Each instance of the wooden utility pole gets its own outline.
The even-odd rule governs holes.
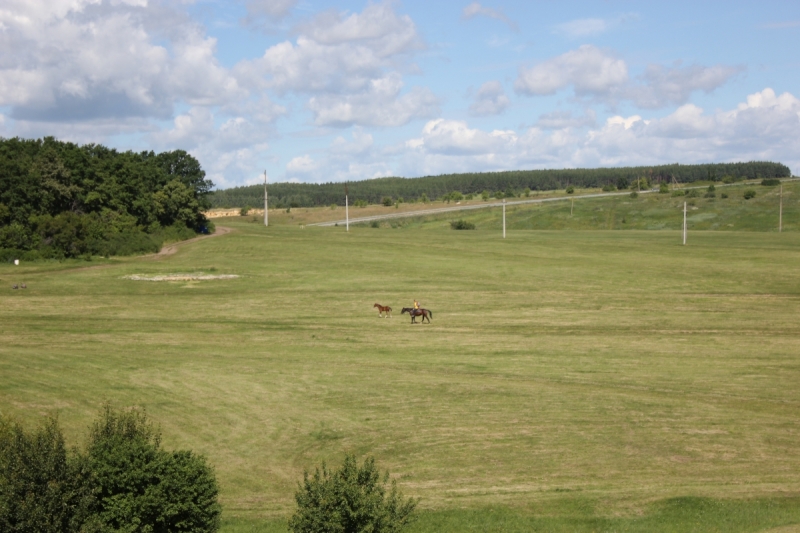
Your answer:
[[[269,204],[267,201],[267,172],[265,169],[264,174],[264,225],[269,227]]]
[[[683,245],[686,245],[687,231],[687,204],[688,203],[684,202],[683,223]]]
[[[349,232],[349,210],[348,189],[348,185],[346,181],[345,184],[345,193],[346,215],[346,231]]]
[[[506,201],[507,200],[503,199],[503,239],[507,238],[506,237]]]

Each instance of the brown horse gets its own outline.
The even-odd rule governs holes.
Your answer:
[[[379,317],[391,317],[392,308],[389,306],[383,306],[377,303],[375,303],[373,307],[377,309],[378,307]]]
[[[401,310],[401,314],[408,313],[411,317],[411,324],[416,323],[414,319],[418,316],[422,316],[422,323],[424,323],[426,317],[429,323],[432,316],[432,311],[422,308],[418,309],[410,308],[404,308]]]

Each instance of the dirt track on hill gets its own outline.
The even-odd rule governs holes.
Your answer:
[[[203,235],[186,240],[173,243],[163,247],[159,252],[148,257],[158,260],[163,259],[161,258],[175,254],[181,246],[201,240],[228,234],[233,230],[231,228],[222,226],[216,226],[215,234]]]

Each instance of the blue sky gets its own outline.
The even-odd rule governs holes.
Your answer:
[[[0,136],[55,137],[80,143],[101,143],[125,150],[187,150],[196,156],[219,188],[258,182],[266,169],[271,181],[323,182],[472,171],[716,162],[759,159],[781,161],[800,172],[800,2],[467,1],[397,1],[375,2],[282,0],[162,0],[5,0],[0,8]]]

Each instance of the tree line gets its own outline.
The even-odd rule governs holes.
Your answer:
[[[689,183],[708,180],[717,182],[727,176],[736,179],[775,178],[788,177],[792,174],[786,165],[772,162],[744,162],[689,165],[673,164],[667,165],[611,168],[546,170],[527,170],[496,172],[451,174],[416,178],[389,177],[348,183],[350,203],[354,205],[358,202],[377,204],[387,199],[413,201],[443,198],[454,192],[477,195],[487,191],[489,196],[498,197],[498,192],[508,196],[517,195],[526,190],[536,191],[563,189],[567,187],[590,188],[616,187],[619,182],[632,183],[643,178],[650,183],[672,182]],[[270,207],[282,208],[344,205],[344,183],[307,184],[297,183],[277,183],[269,186]],[[211,207],[254,207],[263,205],[263,185],[253,185],[214,191],[210,197]]]
[[[131,151],[121,152],[98,144],[79,145],[48,137],[41,139],[0,138],[0,260],[78,257],[96,255],[124,255],[157,251],[165,240],[178,240],[210,229],[203,212],[210,206],[209,195],[213,185],[195,158],[183,150],[158,153],[147,151],[136,153]]]

